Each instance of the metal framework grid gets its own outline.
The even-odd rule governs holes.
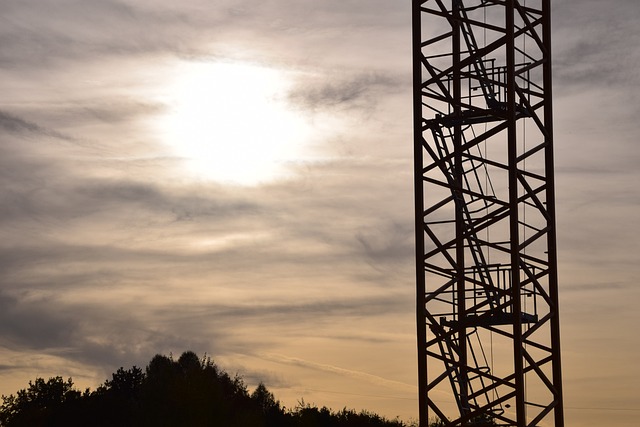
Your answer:
[[[555,223],[551,83],[550,0],[413,0],[414,122],[418,350],[420,418],[421,427],[437,419],[445,426],[563,426]]]

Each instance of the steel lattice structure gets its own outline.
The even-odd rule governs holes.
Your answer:
[[[449,426],[486,425],[517,426],[563,426],[554,193],[550,31],[550,0],[413,0],[414,109],[417,291],[420,415],[420,426],[426,427],[429,415]]]

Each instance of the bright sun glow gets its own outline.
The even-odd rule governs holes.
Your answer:
[[[303,146],[310,136],[310,128],[304,116],[289,105],[286,98],[291,85],[291,76],[287,72],[254,64],[227,62],[189,62],[182,65],[169,89],[167,101],[172,109],[160,124],[164,140],[176,155],[183,159],[187,172],[199,178],[244,185],[252,185],[284,177],[289,172],[287,166],[304,156]]]

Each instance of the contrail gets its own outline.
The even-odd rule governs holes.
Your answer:
[[[298,366],[336,374],[349,377],[401,391],[408,391],[413,393],[417,393],[417,385],[397,381],[360,371],[352,370],[347,369],[331,365],[318,363],[293,357],[290,357],[279,354],[262,354],[258,357],[274,362]],[[440,390],[433,390],[437,392]]]

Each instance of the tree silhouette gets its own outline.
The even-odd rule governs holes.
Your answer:
[[[33,382],[29,382],[28,388],[18,391],[16,395],[2,396],[3,403],[0,409],[0,422],[1,426],[32,427],[43,425],[61,425],[68,420],[71,410],[80,402],[82,395],[78,390],[74,389],[72,379],[64,380],[58,375],[46,381],[39,377]]]
[[[405,427],[401,420],[389,421],[375,414],[364,411],[358,413],[346,408],[336,413],[325,407],[319,408],[302,402],[292,410],[286,410],[262,382],[250,394],[243,379],[238,374],[232,377],[220,368],[207,357],[199,358],[194,352],[186,351],[177,360],[160,354],[153,357],[144,371],[135,366],[129,369],[121,367],[107,380],[94,391],[87,390],[83,393],[75,389],[71,378],[65,381],[60,377],[53,377],[46,381],[40,377],[14,395],[2,396],[3,403],[0,407],[0,427],[73,427],[77,426],[106,427],[170,427],[180,426],[199,427],[214,426],[237,427]]]
[[[134,421],[141,408],[141,397],[142,387],[146,377],[141,368],[135,366],[126,370],[122,367],[112,374],[112,380],[107,380],[93,393],[90,394],[84,406],[87,421],[91,421],[91,425],[100,426],[119,425],[124,427],[135,425]],[[112,408],[117,408],[116,412]]]
[[[276,400],[274,396],[261,381],[250,396],[253,403],[263,418],[264,422],[259,425],[263,425],[266,427],[277,427],[291,425],[293,421],[285,413],[278,400]]]

